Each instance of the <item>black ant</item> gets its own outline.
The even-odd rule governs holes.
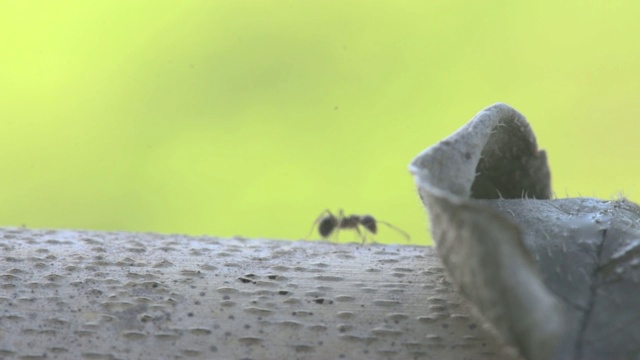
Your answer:
[[[377,220],[371,215],[345,215],[342,209],[340,209],[337,216],[327,209],[322,212],[313,225],[319,224],[318,227],[318,231],[321,236],[326,239],[335,231],[339,231],[341,229],[354,229],[362,239],[363,243],[366,241],[366,235],[361,232],[359,227],[362,226],[367,230],[373,234],[377,234],[377,224],[380,223],[385,225],[399,232],[408,240],[410,240],[409,234],[397,227],[387,222]]]

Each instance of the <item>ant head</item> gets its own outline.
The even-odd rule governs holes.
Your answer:
[[[329,236],[338,225],[338,219],[334,216],[326,216],[321,219],[318,227],[318,231],[323,238],[325,238]]]
[[[377,233],[377,225],[376,221],[374,217],[370,215],[365,215],[360,218],[360,224],[363,226],[372,233],[375,234]]]

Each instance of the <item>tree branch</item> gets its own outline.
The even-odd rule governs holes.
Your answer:
[[[367,245],[194,237],[179,235],[77,231],[50,231],[0,227],[0,287],[1,316],[0,356],[24,359],[80,358],[93,359],[243,358],[250,359],[413,359],[514,359],[472,315],[447,280],[441,263],[432,247]]]

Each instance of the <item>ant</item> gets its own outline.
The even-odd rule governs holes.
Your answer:
[[[377,234],[377,224],[380,223],[385,225],[399,232],[408,240],[410,240],[409,234],[397,227],[387,222],[377,220],[371,215],[345,215],[342,209],[340,209],[337,216],[333,214],[330,210],[326,209],[320,215],[313,224],[314,228],[317,223],[318,225],[318,231],[321,236],[326,239],[335,231],[337,232],[341,229],[355,229],[355,230],[361,238],[363,243],[366,241],[366,235],[361,232],[359,227],[362,226],[367,230],[373,234]]]

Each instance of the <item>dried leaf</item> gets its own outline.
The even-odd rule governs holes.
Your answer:
[[[516,348],[526,359],[624,359],[637,357],[640,351],[640,301],[638,296],[640,272],[640,207],[625,200],[607,201],[587,198],[551,199],[550,173],[545,152],[537,149],[535,136],[524,116],[506,104],[496,104],[485,109],[466,125],[448,138],[422,152],[410,165],[422,199],[430,215],[432,232],[440,255],[451,277],[463,295],[493,327],[504,342]]]

